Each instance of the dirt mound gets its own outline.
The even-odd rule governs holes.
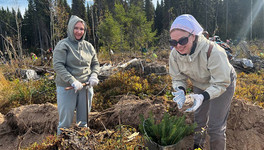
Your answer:
[[[263,144],[264,138],[264,109],[254,105],[248,104],[244,101],[240,100],[233,100],[227,126],[227,149],[232,149],[247,150],[251,149],[258,150],[263,150],[264,148],[264,142]]]
[[[193,113],[183,113],[183,109],[184,110],[192,105],[189,101],[180,112],[174,102],[169,102],[168,101],[166,105],[162,100],[157,99],[155,100],[150,100],[148,99],[142,100],[137,97],[133,96],[124,96],[114,107],[93,116],[90,124],[93,128],[102,129],[103,124],[108,128],[112,128],[119,124],[119,122],[126,125],[130,125],[137,128],[140,122],[139,115],[143,113],[145,117],[148,116],[148,112],[152,111],[156,118],[160,120],[166,110],[166,109],[170,108],[173,115],[182,116],[183,114],[186,115],[186,119],[187,123],[193,123]],[[231,105],[231,108],[228,120],[227,131],[227,149],[237,149],[241,150],[256,149],[264,149],[264,109],[254,105],[250,104],[243,100],[238,100],[234,99]],[[189,136],[182,140],[186,143],[182,147],[182,149],[186,149],[193,145],[192,136]],[[206,149],[209,149],[209,137],[207,137],[207,144],[205,145]]]
[[[121,97],[120,101],[113,107],[106,110],[102,112],[94,114],[91,114],[91,119],[89,123],[89,127],[95,129],[104,130],[104,126],[108,129],[114,128],[121,123],[121,124],[125,125],[129,125],[133,127],[137,128],[140,123],[140,119],[138,115],[143,114],[146,118],[151,110],[153,114],[159,121],[163,114],[166,110],[165,107],[160,100],[156,100],[154,101],[149,99],[145,99],[143,100],[136,96],[131,95],[133,96],[125,96]]]
[[[34,143],[35,142],[39,142],[43,140],[47,135],[53,134],[56,130],[58,122],[57,107],[49,103],[45,104],[38,104],[22,106],[17,108],[13,109],[4,116],[0,113],[0,149],[9,150],[13,150],[18,148],[16,147],[24,147]]]
[[[54,133],[57,127],[56,125],[58,121],[58,118],[57,107],[49,103],[45,104],[38,105],[40,104],[38,104],[28,105],[13,109],[9,112],[6,115],[7,122],[9,126],[19,134],[21,134],[26,133],[29,128],[32,128],[32,131],[38,133],[38,134],[47,133]]]
[[[49,134],[55,134],[58,119],[56,106],[49,104],[42,104],[40,105],[30,105],[12,109],[8,114],[4,116],[0,113],[0,149],[11,150],[15,149],[18,147],[24,147],[35,142],[39,142],[46,136]],[[90,121],[89,126],[91,129],[102,130],[114,128],[121,123],[124,125],[129,125],[137,128],[140,122],[139,114],[143,114],[147,118],[149,111],[152,111],[156,118],[160,121],[165,111],[169,109],[172,114],[182,116],[183,112],[178,110],[176,105],[173,101],[168,102],[164,102],[163,98],[147,99],[143,100],[136,96],[130,95],[132,96],[121,96],[119,102],[113,107],[101,112],[93,112],[89,114]],[[227,126],[227,149],[237,149],[241,150],[254,149],[264,149],[264,109],[254,105],[246,103],[246,101],[240,100],[233,100]],[[183,139],[183,143],[185,144],[182,149],[190,148],[193,144],[191,135]],[[187,123],[193,123],[193,113],[189,113],[185,114],[187,118]],[[184,109],[192,104],[188,103],[187,104]],[[209,149],[207,143],[205,149]]]

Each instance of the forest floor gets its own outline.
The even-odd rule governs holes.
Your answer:
[[[39,104],[27,105],[12,109],[10,112],[5,115],[0,114],[0,150],[12,150],[29,146],[35,142],[40,143],[47,135],[53,135],[56,131],[58,117],[57,112],[57,107],[51,103]],[[114,129],[120,122],[124,125],[128,125],[137,128],[140,123],[139,115],[143,113],[146,117],[151,110],[157,119],[161,119],[161,118],[168,107],[172,108],[171,114],[179,116],[184,114],[182,111],[191,105],[190,101],[180,112],[177,108],[176,104],[172,102],[165,103],[158,98],[152,100],[146,99],[140,99],[139,97],[131,95],[130,96],[124,95],[115,106],[102,112],[91,112],[89,117],[90,117],[89,127],[95,132],[105,130],[105,126],[108,129]],[[233,99],[227,125],[227,150],[247,150],[251,149],[258,150],[264,149],[264,109],[242,100]],[[180,149],[188,149],[193,146],[192,135],[191,135],[181,140],[183,144],[178,147]],[[193,113],[186,113],[186,122],[191,123],[193,122]],[[206,149],[209,149],[208,140],[210,139],[207,137]]]
[[[91,112],[89,115],[89,130],[95,135],[83,141],[91,141],[89,147],[81,146],[82,142],[78,141],[73,138],[69,143],[78,145],[83,148],[76,148],[79,149],[117,149],[114,147],[103,147],[98,148],[98,145],[103,143],[103,140],[111,137],[120,124],[135,128],[136,130],[132,135],[139,132],[138,127],[140,123],[140,113],[146,118],[151,110],[157,120],[161,120],[164,113],[169,110],[171,115],[181,116],[186,115],[186,123],[193,124],[193,113],[184,113],[184,110],[192,105],[190,101],[185,105],[183,109],[179,110],[174,102],[170,100],[165,100],[159,96],[155,96],[149,100],[149,98],[143,99],[134,95],[119,95],[118,98],[119,99],[118,103],[107,109],[100,112]],[[11,150],[25,148],[36,142],[40,144],[46,137],[51,136],[56,137],[56,133],[58,122],[58,114],[56,105],[49,103],[39,104],[26,105],[11,109],[8,113],[4,115],[0,113],[0,150]],[[227,142],[226,146],[228,150],[260,150],[264,149],[264,109],[245,100],[239,99],[233,99],[232,102],[228,119],[226,132]],[[193,145],[193,134],[184,138],[176,148],[185,150],[191,149]],[[168,51],[163,55],[167,57],[162,61],[163,65],[168,63]],[[141,145],[140,140],[133,143],[133,138],[125,143],[132,143],[132,147],[134,143]],[[205,149],[209,149],[209,138],[207,134]],[[62,143],[57,142],[55,146],[64,148]],[[53,147],[52,146],[48,149],[58,149]],[[72,130],[77,130],[74,126]],[[141,133],[139,137],[143,137]],[[129,149],[135,149],[133,148],[126,148]]]

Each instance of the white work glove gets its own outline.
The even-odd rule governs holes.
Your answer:
[[[201,94],[190,94],[190,95],[194,100],[193,105],[190,109],[189,107],[185,112],[193,112],[197,110],[201,105],[204,99],[204,96]]]
[[[96,73],[92,73],[88,81],[89,85],[90,88],[98,84],[99,80],[97,77],[97,74]]]
[[[76,94],[77,90],[81,90],[83,87],[82,83],[77,80],[73,82],[71,86],[74,87],[75,91]]]
[[[173,101],[177,103],[178,109],[181,109],[184,104],[186,99],[185,96],[184,90],[182,90],[178,88],[176,88],[176,92],[172,92],[173,97],[174,95]]]

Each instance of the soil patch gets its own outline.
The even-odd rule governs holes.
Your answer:
[[[45,104],[39,104],[27,105],[16,108],[13,109],[9,112],[2,118],[0,114],[0,149],[9,150],[13,150],[18,148],[16,147],[25,147],[35,142],[39,142],[43,140],[46,136],[52,134],[56,131],[58,119],[57,110],[56,106],[49,103]]]
[[[17,149],[17,147],[25,147],[35,142],[40,142],[46,135],[53,135],[56,131],[57,124],[58,122],[57,107],[48,103],[46,104],[38,104],[24,106],[12,109],[8,114],[4,115],[0,114],[0,149],[10,150]],[[89,127],[94,130],[101,131],[99,130],[112,129],[120,124],[127,125],[137,128],[140,122],[139,115],[143,114],[145,118],[148,116],[150,111],[155,115],[156,119],[161,119],[165,111],[169,110],[174,115],[180,116],[184,114],[182,111],[192,104],[188,102],[184,107],[183,110],[179,111],[175,103],[171,101],[165,102],[162,98],[144,99],[144,100],[134,95],[124,96],[120,96],[120,101],[113,107],[101,112],[92,112],[88,115],[90,119],[89,123]],[[227,128],[227,149],[235,150],[237,149],[241,150],[256,149],[264,149],[264,109],[246,102],[247,101],[234,99],[232,103]],[[192,135],[185,137],[182,142],[185,144],[180,149],[186,149],[192,147],[193,143],[192,139]],[[193,123],[193,113],[186,113],[186,123]],[[208,142],[209,138],[207,138],[206,150],[208,148]]]

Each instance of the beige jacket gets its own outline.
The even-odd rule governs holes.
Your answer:
[[[215,98],[219,96],[224,92],[231,82],[231,78],[230,76],[233,66],[229,62],[225,50],[219,46],[219,45],[208,40],[202,35],[198,37],[196,49],[192,55],[182,55],[177,52],[175,48],[171,51],[169,59],[169,72],[172,78],[172,85],[174,89],[181,86],[186,89],[187,84],[186,81],[189,78],[192,82],[193,86],[201,89],[208,93],[211,99]],[[210,56],[207,60],[207,54],[210,42],[213,44],[213,48],[211,52]]]

